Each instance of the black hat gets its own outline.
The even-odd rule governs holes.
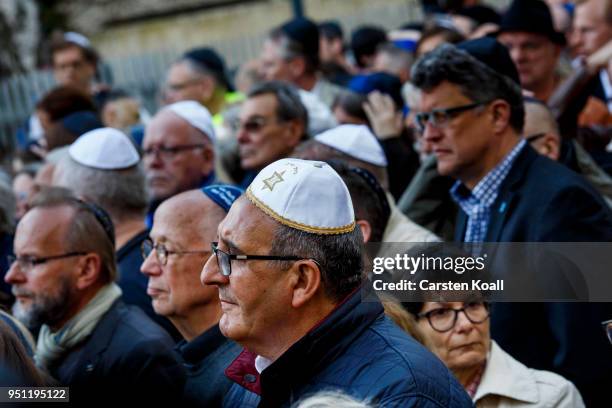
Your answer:
[[[539,34],[546,36],[554,43],[561,45],[566,45],[566,39],[564,34],[555,30],[551,14],[548,6],[543,0],[514,0],[508,9],[502,16],[498,35],[504,32],[525,32]]]
[[[507,48],[495,39],[491,37],[482,37],[477,39],[465,41],[457,44],[457,48],[464,50],[477,59],[499,74],[503,75],[511,79],[520,86],[520,79],[519,74]]]
[[[233,91],[234,89],[226,73],[225,64],[223,60],[214,49],[205,47],[188,50],[182,57],[187,58],[202,66],[213,73],[217,79],[219,81],[226,87],[228,91]]]
[[[295,42],[301,45],[303,55],[318,65],[319,45],[319,30],[317,25],[310,20],[303,18],[296,18],[287,22],[280,27],[280,30],[288,37]]]

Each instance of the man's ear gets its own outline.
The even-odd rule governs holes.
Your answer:
[[[317,263],[309,259],[298,261],[293,265],[294,280],[292,281],[293,287],[292,307],[299,308],[308,302],[314,297],[321,286],[321,272]]]
[[[98,281],[101,273],[102,262],[100,255],[93,253],[88,253],[79,259],[77,266],[77,271],[76,286],[80,291],[88,288]]]
[[[505,101],[499,99],[492,102],[490,106],[490,114],[492,119],[493,129],[496,134],[504,132],[510,125],[510,105]]]
[[[203,178],[207,176],[214,170],[215,162],[215,156],[213,148],[210,143],[206,143],[206,147],[202,148],[201,153],[203,159],[201,171]]]
[[[286,140],[287,146],[293,148],[299,144],[305,132],[304,125],[297,120],[293,120],[286,122],[285,128],[287,132],[286,133]]]
[[[539,149],[539,153],[555,161],[559,160],[560,152],[560,143],[559,139],[552,134],[548,133],[542,137],[542,141],[540,145],[542,149]]]
[[[369,241],[371,236],[372,230],[371,226],[368,221],[364,220],[357,220],[356,222],[359,227],[361,230],[363,237],[364,243],[370,242]]]

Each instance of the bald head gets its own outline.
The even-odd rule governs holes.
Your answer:
[[[550,109],[544,103],[537,101],[527,101],[524,103],[525,109],[525,120],[523,133],[526,139],[537,152],[550,158],[555,161],[559,159],[561,139],[557,123]]]
[[[210,242],[215,240],[217,228],[218,224],[222,221],[226,214],[224,210],[207,196],[199,189],[181,193],[163,202],[158,208],[155,213],[154,224],[154,229],[158,230],[163,229],[164,233],[169,239],[188,242],[201,241],[203,245],[209,245]]]

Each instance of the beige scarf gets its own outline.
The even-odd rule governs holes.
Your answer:
[[[94,329],[102,317],[122,294],[121,289],[114,282],[101,288],[98,292],[84,308],[64,325],[61,329],[54,333],[51,330],[46,324],[42,326],[39,334],[35,359],[37,365],[41,368],[46,369],[51,366],[73,348],[88,337]]]

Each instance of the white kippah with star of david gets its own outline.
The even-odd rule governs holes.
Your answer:
[[[341,234],[353,231],[356,225],[353,207],[349,191],[340,176],[327,164],[323,162],[295,159],[291,158],[278,160],[261,170],[248,188],[246,194],[250,201],[265,213],[280,223],[296,229],[315,234]]]

